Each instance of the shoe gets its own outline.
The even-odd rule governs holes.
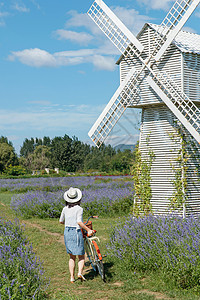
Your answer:
[[[86,280],[82,274],[78,274],[78,279],[82,280],[80,281],[83,282],[81,281],[86,281]]]
[[[73,279],[72,277],[70,280],[70,283],[74,283],[75,281],[74,277]]]

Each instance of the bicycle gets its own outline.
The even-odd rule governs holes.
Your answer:
[[[89,265],[90,263],[92,267],[95,272],[99,272],[100,275],[103,281],[105,281],[105,275],[103,263],[103,256],[102,256],[99,248],[97,242],[100,242],[99,238],[96,235],[95,237],[96,231],[97,230],[93,230],[92,227],[92,222],[88,220],[90,220],[92,218],[98,218],[98,216],[90,216],[84,224],[92,230],[94,231],[94,233],[92,237],[87,236],[87,232],[84,230],[82,230],[82,232],[84,240],[84,245],[85,251],[89,260]]]

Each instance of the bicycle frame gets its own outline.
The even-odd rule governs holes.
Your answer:
[[[94,271],[96,272],[98,271],[103,281],[104,280],[105,282],[105,275],[104,271],[103,262],[102,263],[103,258],[101,254],[100,250],[97,244],[100,240],[97,236],[93,236],[89,237],[86,235],[84,235],[84,243],[86,252],[91,265]],[[90,218],[94,218],[93,217],[89,217],[88,220],[83,224],[87,224]],[[96,232],[95,230],[95,232],[94,235]]]

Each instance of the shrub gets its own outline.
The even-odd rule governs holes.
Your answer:
[[[200,224],[199,219],[195,219],[191,217],[183,220],[182,218],[176,216],[158,217],[149,216],[141,218],[134,218],[130,215],[127,220],[123,224],[119,223],[113,229],[108,247],[110,253],[122,262],[122,267],[133,270],[146,271],[158,270],[162,273],[164,278],[173,279],[178,286],[182,288],[191,288],[196,286],[199,287],[200,261]]]
[[[31,245],[27,241],[19,224],[17,221],[15,223],[7,222],[0,218],[0,279],[1,277],[0,286],[0,299],[13,299],[17,300],[26,299],[44,299],[45,297],[43,288],[45,284],[45,280],[43,277],[44,271],[42,265],[33,252]]]
[[[14,176],[25,175],[26,173],[26,169],[21,166],[20,165],[16,166],[9,165],[5,170],[4,172],[8,175]]]
[[[89,215],[93,215],[110,216],[117,216],[115,215],[121,216],[130,213],[130,211],[133,206],[133,198],[129,197],[125,197],[127,198],[121,198],[114,201],[110,201],[109,199],[93,200],[95,201],[85,203],[83,202],[82,206],[84,210],[84,215],[89,216]]]

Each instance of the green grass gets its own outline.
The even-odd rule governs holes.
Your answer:
[[[121,265],[112,256],[107,256],[104,260],[104,265],[106,273],[106,283],[102,282],[101,278],[95,274],[93,270],[89,267],[85,267],[85,276],[88,281],[81,283],[77,281],[73,284],[69,283],[68,258],[63,241],[63,235],[64,227],[60,224],[58,219],[43,219],[33,218],[24,220],[19,218],[21,224],[25,223],[25,234],[31,242],[36,255],[43,261],[43,265],[46,272],[46,277],[52,279],[46,293],[49,300],[88,299],[111,299],[115,300],[125,299],[142,300],[165,299],[198,300],[200,297],[195,291],[189,290],[190,291],[179,290],[169,282],[168,284],[162,280],[159,272],[142,274],[138,273],[134,274],[126,265],[127,271],[125,272]],[[109,240],[109,234],[111,227],[119,218],[100,218],[93,221],[93,226],[97,231],[97,236],[101,239],[100,247],[102,254],[107,254],[107,249],[106,245]],[[10,208],[11,193],[0,193],[0,206],[1,216],[11,221],[15,219],[15,215]]]

